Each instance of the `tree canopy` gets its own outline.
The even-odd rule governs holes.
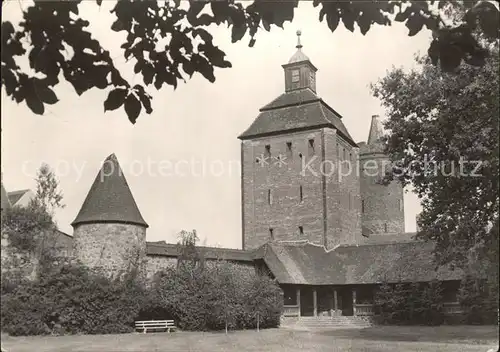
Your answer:
[[[427,58],[418,58],[419,67],[410,72],[395,68],[372,87],[374,95],[380,98],[387,111],[388,119],[384,126],[388,129],[387,150],[396,166],[392,175],[405,184],[411,184],[422,202],[423,210],[418,221],[420,228],[419,237],[437,241],[436,255],[439,262],[456,264],[464,268],[471,264],[476,257],[489,260],[498,273],[499,159],[499,67],[498,44],[491,49],[493,54],[482,67],[461,65],[455,74],[446,73],[433,66]],[[478,265],[484,270],[492,266]],[[492,275],[492,271],[482,273]]]
[[[231,67],[223,51],[214,44],[213,36],[205,29],[211,25],[228,25],[233,43],[242,40],[248,33],[250,46],[254,46],[259,28],[270,31],[272,25],[280,27],[293,19],[298,0],[284,1],[256,0],[252,2],[220,1],[147,1],[119,0],[111,12],[116,18],[109,31],[125,31],[128,37],[121,47],[124,59],[135,61],[134,73],[142,75],[143,84],[133,84],[125,79],[115,65],[110,53],[87,29],[92,19],[85,20],[78,15],[81,0],[49,1],[35,0],[32,5],[23,10],[23,20],[18,24],[2,20],[2,64],[1,68],[2,84],[8,96],[18,103],[24,103],[36,114],[44,114],[46,104],[56,104],[59,100],[52,89],[63,79],[68,81],[79,95],[93,88],[108,91],[104,104],[104,112],[123,107],[130,121],[134,124],[142,111],[152,113],[151,98],[147,91],[152,84],[156,90],[166,85],[177,87],[179,81],[185,81],[197,72],[211,82],[215,82],[214,67],[225,68]],[[472,32],[479,29],[489,40],[497,40],[499,36],[498,7],[490,1],[457,1],[453,0],[409,1],[350,1],[314,0],[313,5],[319,8],[319,21],[325,22],[333,33],[341,23],[353,33],[356,25],[364,36],[374,25],[391,25],[394,21],[405,23],[410,37],[425,29],[432,30],[433,36],[428,53],[434,63],[446,71],[454,70],[463,61],[475,66],[481,66],[488,52],[474,39]],[[465,7],[464,15],[451,21],[447,16],[447,8],[458,5]],[[19,66],[19,60],[27,55],[31,73]],[[100,6],[103,0],[96,0],[95,5]]]

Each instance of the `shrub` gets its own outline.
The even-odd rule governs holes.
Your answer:
[[[434,325],[438,325],[442,323],[444,318],[442,312],[442,290],[441,285],[438,281],[427,283],[416,283],[406,284],[400,283],[393,285],[386,283],[382,284],[375,293],[375,312],[378,314],[377,321],[383,324],[389,324],[408,325],[413,324]]]
[[[138,284],[128,281],[112,281],[89,270],[80,266],[72,265],[66,265],[42,274],[38,280],[30,282],[22,282],[9,293],[2,295],[2,329],[12,335],[38,335],[52,333],[69,333],[73,334],[82,333],[86,334],[119,333],[133,331],[133,322],[147,299],[144,289]]]
[[[234,329],[244,329],[260,327],[278,327],[283,303],[281,290],[277,284],[267,277],[256,274],[226,262],[220,262],[215,264],[202,267],[198,266],[180,266],[176,269],[172,268],[167,269],[160,274],[155,281],[154,288],[155,301],[159,306],[155,309],[160,309],[174,319],[181,329],[202,331],[211,330]]]

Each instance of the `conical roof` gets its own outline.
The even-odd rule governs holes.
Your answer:
[[[373,115],[372,118],[367,144],[370,145],[374,145],[380,142],[380,140],[383,136],[384,135],[383,128],[378,115]]]
[[[111,154],[104,162],[76,218],[71,225],[74,226],[84,223],[98,223],[103,222],[110,223],[125,223],[138,225],[148,227],[139,210],[131,192],[122,170],[115,155]]]

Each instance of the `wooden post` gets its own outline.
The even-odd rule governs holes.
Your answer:
[[[356,290],[354,287],[352,290],[353,307],[353,314],[355,317],[356,313]]]
[[[313,288],[313,309],[314,315],[316,318],[317,314],[317,292],[316,288]]]
[[[337,309],[338,311],[338,296],[337,289],[334,289],[334,310],[336,315]]]
[[[301,313],[301,306],[300,291],[300,287],[297,287],[296,291],[296,295],[297,303],[296,301],[298,308],[298,316],[300,319]]]

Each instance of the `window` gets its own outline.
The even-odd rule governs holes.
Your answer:
[[[362,200],[361,203],[362,213],[366,212],[365,211],[365,200]]]
[[[343,148],[343,160],[344,160],[348,159],[346,157],[347,152],[346,148]]]
[[[303,155],[302,153],[299,153],[299,158],[302,159]]]
[[[401,200],[398,201],[399,205],[399,210],[402,211],[403,211],[403,201]]]
[[[292,73],[292,81],[293,83],[298,82],[299,82],[300,78],[300,71],[298,70],[293,70]]]
[[[301,184],[299,187],[299,192],[300,202],[304,201],[303,200],[303,187]]]
[[[336,145],[337,149],[338,158],[339,160],[341,156],[341,152],[340,147],[338,142]]]
[[[272,193],[270,189],[269,188],[267,195],[268,200],[268,204],[271,205],[272,203]]]
[[[270,239],[273,240],[274,240],[273,228],[270,228],[269,231]]]
[[[384,232],[387,233],[388,232],[387,223],[384,223]]]
[[[270,157],[271,155],[271,147],[270,145],[266,145],[265,148],[265,155],[266,157]]]
[[[300,235],[304,235],[304,233],[303,226],[299,226],[299,233]]]
[[[314,155],[315,148],[314,145],[314,139],[309,139],[308,143],[308,147],[309,155]]]
[[[288,142],[286,143],[287,147],[287,157],[291,157],[292,155],[292,142]]]

